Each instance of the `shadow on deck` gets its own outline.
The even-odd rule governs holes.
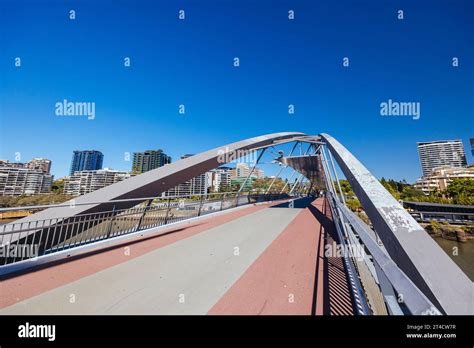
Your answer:
[[[355,315],[354,304],[352,300],[346,268],[342,257],[325,256],[325,252],[330,246],[332,251],[334,246],[339,243],[332,218],[330,208],[327,200],[318,200],[308,205],[308,208],[320,224],[319,238],[317,248],[318,252],[317,257],[312,314],[321,315]]]

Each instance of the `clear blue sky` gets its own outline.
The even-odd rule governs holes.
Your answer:
[[[421,174],[415,142],[445,139],[462,139],[471,163],[468,138],[474,136],[474,2],[469,0],[421,1],[253,1],[249,0],[153,1],[49,1],[1,0],[0,5],[0,158],[12,160],[18,151],[24,162],[34,157],[47,157],[53,161],[52,173],[58,178],[68,173],[73,150],[96,149],[104,152],[104,167],[129,170],[132,163],[124,161],[124,153],[161,148],[175,159],[186,153],[195,153],[245,138],[279,131],[326,132],[334,136],[354,153],[377,177],[414,180]],[[421,102],[421,119],[380,117],[380,103],[388,100]],[[96,118],[88,121],[86,117],[59,117],[55,115],[55,103],[64,99],[96,103]],[[177,17],[179,8],[186,10],[186,20],[180,21]],[[296,20],[288,21],[288,9],[296,10]],[[459,67],[454,69],[450,63],[453,56],[459,57]],[[123,67],[123,57],[131,57],[131,68]],[[178,104],[186,104],[186,115],[178,114]],[[342,67],[342,57],[350,57],[350,67]],[[296,114],[288,115],[288,104],[295,104]],[[405,20],[397,20],[397,9],[404,10]],[[22,67],[14,67],[14,57],[21,57]],[[241,67],[234,68],[232,59],[240,57]],[[68,17],[71,8],[77,12],[73,22]]]

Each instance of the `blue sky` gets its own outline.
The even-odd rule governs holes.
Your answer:
[[[252,1],[248,0],[156,1],[49,1],[1,0],[0,5],[0,158],[14,160],[18,151],[23,162],[35,157],[47,157],[53,161],[52,173],[58,178],[68,173],[73,150],[94,149],[104,152],[104,166],[129,171],[131,163],[124,160],[124,153],[161,148],[175,159],[186,153],[195,153],[253,136],[281,131],[300,131],[311,134],[330,133],[351,150],[376,176],[414,181],[421,173],[416,146],[417,141],[462,139],[470,162],[468,139],[474,135],[474,2],[469,0],[431,1]],[[55,116],[55,103],[64,100],[96,103],[96,118]],[[380,103],[389,100],[421,103],[421,118],[380,116]],[[186,20],[177,19],[180,8],[186,10]],[[350,67],[342,67],[342,57],[350,57]],[[123,67],[124,57],[131,57],[131,68]],[[459,57],[459,68],[451,67],[452,57]],[[180,103],[186,106],[186,115],[177,113]],[[233,57],[240,57],[240,68],[233,67]],[[288,114],[288,104],[295,104],[295,115]],[[295,20],[290,21],[287,16],[290,9],[295,10]],[[76,10],[76,20],[68,19],[70,9]],[[398,9],[404,10],[404,20],[397,20]],[[21,68],[15,67],[15,57],[21,57]]]

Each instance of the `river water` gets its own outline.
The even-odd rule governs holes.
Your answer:
[[[437,243],[451,258],[467,275],[474,282],[474,241],[470,240],[470,241],[464,243],[460,243],[456,241],[447,240],[440,237],[434,237],[434,239]],[[453,252],[456,250],[457,247],[457,255]],[[434,259],[433,262],[437,262]]]

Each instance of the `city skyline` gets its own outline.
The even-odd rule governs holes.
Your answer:
[[[352,4],[327,3],[303,4],[242,1],[240,8],[246,19],[236,16],[232,4],[209,2],[198,5],[185,2],[186,20],[178,20],[179,5],[144,2],[136,7],[127,6],[128,2],[109,8],[106,4],[87,1],[68,5],[53,3],[46,9],[35,3],[19,8],[10,0],[0,5],[8,15],[0,25],[1,30],[16,39],[1,42],[4,53],[0,58],[3,74],[0,95],[2,102],[0,157],[12,161],[19,152],[22,161],[36,157],[47,157],[53,161],[52,171],[58,179],[68,173],[71,151],[80,148],[93,148],[105,153],[105,166],[119,170],[129,170],[130,162],[124,160],[125,154],[152,148],[162,148],[174,159],[186,153],[197,153],[245,138],[287,130],[301,131],[311,134],[325,132],[337,137],[377,176],[413,182],[422,175],[415,143],[426,141],[461,138],[466,149],[474,128],[473,76],[474,46],[468,44],[473,32],[469,25],[472,1],[455,1],[459,6],[451,6],[441,1],[400,2],[389,6],[375,3],[362,7]],[[380,104],[388,100],[414,102],[421,106],[419,119],[380,115]],[[73,102],[94,103],[94,117],[58,115],[56,104],[67,100]],[[405,19],[397,19],[398,8],[404,8]],[[292,7],[296,18],[289,22],[287,15]],[[73,7],[77,17],[70,21],[68,14]],[[466,150],[468,163],[473,163],[472,153]],[[239,57],[240,67],[234,67],[234,57]],[[14,132],[21,124],[21,138]],[[15,58],[21,58],[21,66],[15,66]],[[349,66],[343,66],[344,57],[349,58]],[[294,105],[294,114],[288,113],[289,105]],[[453,66],[453,57],[458,57],[458,66]],[[43,22],[43,16],[51,16],[51,21]],[[125,66],[125,58],[129,58],[130,67]],[[180,104],[185,106],[185,113],[181,114]]]
[[[129,165],[128,168],[123,167],[119,168],[112,167],[103,163],[102,167],[96,169],[108,169],[116,171],[122,171],[131,173],[134,172],[133,166],[133,158],[138,154],[142,154],[147,152],[160,151],[166,152],[161,149],[157,150],[146,150],[133,152],[132,155],[128,153],[124,155],[132,159],[123,161]],[[55,180],[71,176],[70,172],[72,165],[72,161],[70,161],[68,173],[62,175],[58,175],[53,171],[50,173],[54,176]],[[417,180],[423,177],[422,163],[421,163],[418,152],[418,165],[420,173],[418,177],[411,182],[407,181],[411,184],[415,184]],[[41,157],[35,157],[27,161],[11,161],[11,160],[2,158],[0,161],[5,160],[9,161],[12,163],[25,164],[37,159],[44,159]],[[268,177],[274,176],[279,167],[276,166],[269,166],[270,170],[269,171]],[[222,167],[226,167],[230,165],[231,168],[241,162],[238,161],[222,164]],[[418,143],[433,143],[444,142],[447,140],[432,140]],[[87,151],[101,151],[97,150],[73,150],[71,153]],[[50,161],[49,168],[53,167],[54,161],[49,158],[43,158]],[[184,154],[184,155],[177,156],[179,160],[191,155]],[[469,157],[469,151],[464,151],[464,155],[466,159]],[[258,165],[267,167],[270,163],[263,163]],[[394,179],[393,177],[387,176],[383,176],[378,179],[383,177],[387,179]],[[467,166],[474,164],[472,161],[467,161]],[[406,180],[406,178],[404,177],[400,179],[395,177],[395,180]],[[464,150],[464,141],[461,139],[460,139]],[[286,178],[289,173],[287,173],[281,177]],[[106,154],[102,153],[105,160]],[[169,163],[173,162],[171,159]]]

